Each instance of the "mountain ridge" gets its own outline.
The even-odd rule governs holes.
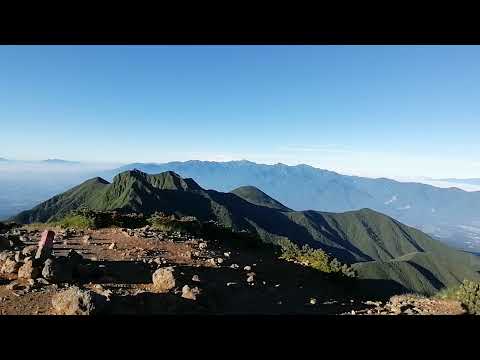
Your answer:
[[[386,214],[404,223],[421,229],[463,250],[480,252],[480,244],[471,233],[464,231],[463,225],[471,226],[480,222],[480,192],[470,192],[453,188],[442,188],[415,182],[403,182],[386,178],[367,178],[356,176],[344,175],[302,164],[293,166],[257,164],[249,161],[239,161],[219,162],[192,160],[184,162],[173,162],[161,164],[142,164],[126,165],[113,171],[121,171],[134,167],[149,173],[156,173],[168,170],[173,170],[182,176],[195,178],[202,187],[226,192],[242,186],[254,186],[266,193],[287,207],[296,210],[311,209],[321,211],[341,212],[366,208],[370,208]],[[114,172],[106,172],[107,179]]]
[[[99,177],[91,179],[38,205],[31,210],[19,213],[13,220],[23,223],[44,222],[60,219],[71,211],[83,206],[98,210],[117,210],[127,212],[140,212],[148,215],[157,211],[184,216],[194,216],[203,221],[214,220],[237,231],[244,230],[255,232],[266,242],[276,243],[285,238],[301,246],[306,244],[314,248],[320,248],[344,262],[356,265],[361,279],[382,275],[402,280],[401,284],[410,290],[431,293],[441,284],[445,286],[457,283],[459,278],[466,275],[474,279],[480,279],[480,258],[454,250],[418,230],[403,224],[388,216],[368,208],[340,213],[312,211],[299,211],[269,206],[274,199],[257,189],[254,194],[260,194],[262,201],[267,199],[267,204],[261,204],[254,198],[253,202],[235,194],[204,189],[192,179],[184,179],[174,171],[150,175],[136,169],[117,174],[111,184]],[[411,259],[402,257],[415,252],[428,254],[417,258],[414,266]],[[445,262],[449,266],[439,267],[439,262]],[[458,274],[457,278],[447,274],[451,272]],[[429,278],[423,274],[433,273]],[[393,268],[390,261],[395,261]]]

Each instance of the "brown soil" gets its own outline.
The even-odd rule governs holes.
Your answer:
[[[326,314],[366,313],[368,307],[363,300],[352,296],[356,293],[357,281],[333,279],[315,270],[278,259],[269,249],[257,248],[242,248],[228,241],[207,240],[208,248],[200,251],[198,244],[204,240],[186,236],[179,237],[164,233],[162,239],[128,235],[117,228],[91,230],[64,240],[56,241],[54,245],[54,256],[64,256],[71,249],[76,250],[100,272],[96,276],[75,279],[74,284],[95,290],[99,283],[104,290],[110,290],[112,294],[105,310],[106,314],[171,314],[196,313],[219,314]],[[52,314],[51,297],[57,291],[72,284],[34,286],[29,290],[11,290],[7,288],[16,275],[7,276],[3,274],[0,278],[0,314]],[[158,267],[173,266],[177,287],[167,293],[157,293],[152,286],[152,274]],[[201,292],[196,301],[181,297],[183,285],[199,288]],[[456,308],[452,310],[451,304],[437,302],[426,305],[444,313],[458,312]],[[223,263],[213,265],[208,259],[223,258]],[[83,241],[83,235],[89,235],[93,238],[87,245]],[[250,273],[254,273],[254,282],[247,282]],[[40,233],[36,232],[36,237],[32,243],[40,239]],[[198,276],[199,282],[191,280],[194,275]],[[113,242],[116,249],[108,249]],[[239,268],[232,268],[231,264],[237,264]],[[244,270],[244,266],[250,266],[251,270]],[[230,256],[225,256],[224,252],[231,252]]]

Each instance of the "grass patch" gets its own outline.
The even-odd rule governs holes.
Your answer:
[[[83,230],[94,227],[94,223],[91,219],[81,215],[69,215],[60,220],[50,223],[51,225],[60,227],[61,228],[72,228],[76,229]]]

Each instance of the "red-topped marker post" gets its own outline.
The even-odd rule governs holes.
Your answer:
[[[52,253],[55,234],[53,231],[49,230],[45,230],[42,234],[41,236],[41,240],[39,241],[38,248],[36,254],[35,259],[46,260]]]

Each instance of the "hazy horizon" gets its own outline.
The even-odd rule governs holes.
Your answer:
[[[127,163],[95,162],[77,162],[78,160],[65,159],[47,159],[50,160],[58,160],[65,161],[65,163],[59,162],[50,162],[43,160],[32,160],[10,159],[6,162],[0,162],[0,178],[8,178],[9,175],[14,177],[26,173],[31,176],[35,175],[48,176],[51,174],[61,175],[90,174],[95,175],[96,171],[113,170],[122,166],[132,164],[131,162]],[[458,182],[452,181],[447,181],[425,177],[397,177],[375,176],[363,176],[373,178],[388,178],[402,182],[414,182],[426,184],[442,188],[456,187],[466,191],[480,191],[480,185],[475,185],[461,182],[460,178]],[[247,159],[219,161],[216,162],[241,161],[249,161],[257,164],[274,165],[279,163],[265,163],[257,162]],[[335,171],[331,169],[321,168],[308,164],[303,163],[290,165],[280,162],[282,164],[290,166],[301,165],[311,166],[317,169],[324,170]],[[173,161],[157,162],[148,162],[136,161],[133,163],[160,164],[179,161],[178,159]],[[342,175],[357,176],[362,176],[358,174],[334,171]],[[209,161],[211,160],[190,159],[181,161]]]

